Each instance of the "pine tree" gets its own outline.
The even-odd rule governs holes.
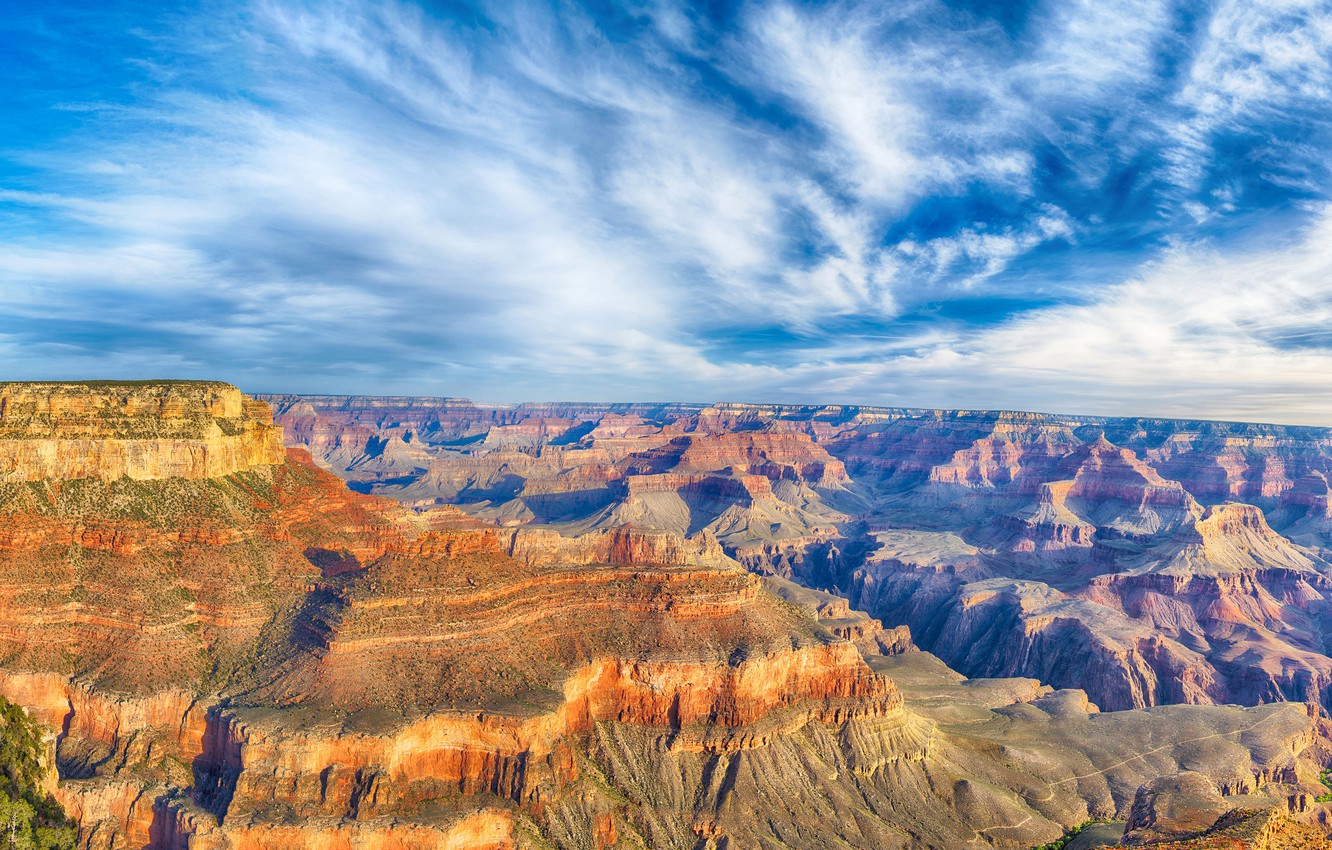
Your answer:
[[[75,827],[54,798],[41,787],[46,768],[42,762],[45,746],[43,729],[20,707],[0,698],[0,788],[0,850],[73,850],[76,839]]]

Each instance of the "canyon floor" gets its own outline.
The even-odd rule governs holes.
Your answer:
[[[1056,841],[1087,821],[1108,821],[1074,840],[1166,847],[1326,847],[1329,748],[1328,563],[1332,434],[1318,429],[992,413],[723,405],[475,405],[461,400],[277,396],[256,400],[223,383],[0,384],[0,693],[52,729],[49,785],[89,848],[823,848],[1027,848]]]

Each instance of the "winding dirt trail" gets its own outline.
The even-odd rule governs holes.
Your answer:
[[[1250,731],[1279,716],[1282,712],[1274,711],[1267,716],[1246,727],[1225,732],[1218,732],[1168,743],[1091,772],[1066,778],[1049,784],[1049,791],[1044,798],[1033,802],[1037,804],[1047,802],[1055,796],[1055,789],[1070,782],[1075,782],[1105,773],[1132,762],[1171,748],[1212,739],[1237,735]],[[982,841],[985,834],[993,831],[1018,829],[1030,822],[1033,818],[1033,814],[1028,814],[1021,821],[1011,824],[993,826],[975,830],[972,839],[968,841],[968,847]]]

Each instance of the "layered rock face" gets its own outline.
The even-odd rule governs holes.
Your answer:
[[[1332,843],[1325,834],[1327,828],[1307,821],[1307,800],[1292,797],[1286,805],[1263,809],[1235,807],[1218,794],[1208,778],[1187,770],[1172,776],[1161,777],[1139,788],[1119,847],[1152,847],[1161,850],[1330,850]]]
[[[580,781],[578,739],[603,722],[658,728],[679,747],[718,754],[761,745],[766,734],[811,723],[840,726],[904,713],[892,683],[870,671],[856,649],[773,596],[716,547],[657,533],[610,527],[572,540],[552,531],[496,528],[444,510],[415,517],[384,501],[350,492],[298,451],[276,459],[270,450],[214,464],[206,442],[218,430],[277,438],[264,406],[227,387],[54,387],[44,402],[36,388],[7,402],[11,441],[79,452],[67,476],[52,476],[41,451],[16,450],[16,479],[0,486],[6,530],[0,542],[0,687],[58,731],[63,795],[90,846],[281,846],[306,845],[513,847],[546,803]],[[176,461],[180,445],[197,449],[190,464]],[[424,803],[449,815],[422,819]]]
[[[94,384],[0,383],[0,484],[49,479],[147,480],[215,478],[254,468],[282,464],[284,457],[280,429],[274,426],[267,405],[244,396],[237,388],[220,383],[156,384],[101,382]]]
[[[360,490],[387,495],[412,508],[455,503],[479,518],[512,525],[552,525],[579,532],[631,524],[688,537],[706,534],[720,540],[730,555],[755,568],[788,576],[827,572],[829,560],[840,558],[838,525],[851,519],[846,508],[863,506],[849,490],[845,468],[817,440],[863,418],[856,411],[726,405],[706,409],[696,405],[520,405],[508,408],[474,406],[459,400],[383,399],[270,396],[291,444],[310,448],[318,461]],[[816,415],[810,421],[790,420],[791,427],[770,427],[775,416],[788,413]]]
[[[408,505],[452,504],[475,516],[518,527],[551,526],[573,533],[622,525],[717,541],[725,553],[755,571],[846,595],[852,605],[891,626],[909,625],[918,644],[973,675],[1025,675],[1065,687],[1086,687],[1099,705],[1118,708],[1180,702],[1312,700],[1328,705],[1326,554],[1332,541],[1328,479],[1332,472],[1332,432],[1321,429],[1209,422],[1118,420],[1019,413],[732,405],[478,407],[462,401],[278,398],[278,420],[289,425],[292,443],[338,447],[318,459],[361,489],[391,496]]]
[[[15,477],[0,485],[0,691],[56,730],[61,802],[78,818],[87,848],[725,848],[782,845],[881,848],[1028,847],[1091,817],[1129,816],[1139,786],[1186,769],[1254,807],[1314,793],[1327,737],[1318,715],[1302,705],[1184,707],[1103,713],[1080,691],[1050,689],[1016,664],[986,669],[999,679],[967,680],[913,647],[907,630],[856,610],[842,596],[795,583],[855,586],[880,609],[943,621],[931,642],[970,630],[975,642],[1003,642],[1043,617],[1072,634],[1091,605],[1117,618],[1114,632],[1084,627],[1083,650],[1057,656],[1070,640],[1033,638],[1029,655],[1063,660],[1039,672],[1053,682],[1071,665],[1099,664],[1098,687],[1117,688],[1115,654],[1131,655],[1143,685],[1123,705],[1166,700],[1188,673],[1191,702],[1219,694],[1192,633],[1153,646],[1130,591],[1102,582],[1098,602],[1029,579],[1030,591],[995,573],[1004,560],[969,531],[885,529],[877,492],[858,484],[833,449],[853,431],[900,427],[899,414],[841,409],[646,406],[479,408],[458,402],[283,401],[326,465],[358,451],[342,471],[365,489],[397,493],[417,510],[347,489],[300,448],[276,456],[263,406],[222,385],[160,385],[29,388],[11,433]],[[1205,562],[1243,573],[1276,558],[1310,587],[1319,562],[1238,508],[1196,509],[1150,533],[1119,484],[1112,513],[1129,523],[1089,547],[1093,561],[1121,546],[1143,575],[1172,574],[1160,564]],[[1132,472],[1132,460],[1093,441],[1087,457],[1054,456],[1062,438],[1039,437],[1048,467],[1075,479],[1092,454]],[[977,504],[946,495],[947,475],[916,477],[931,501],[972,517]],[[57,471],[23,441],[84,441]],[[963,614],[1011,596],[1008,631]],[[210,461],[214,430],[261,447]],[[1174,492],[1140,471],[1130,485]],[[902,595],[926,586],[918,612]],[[169,445],[193,446],[183,464]],[[1034,500],[1042,491],[1010,476]],[[1083,510],[1069,493],[1063,510]]]

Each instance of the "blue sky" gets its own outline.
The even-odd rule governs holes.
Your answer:
[[[720,399],[1028,409],[1332,423],[1332,3],[1300,0],[978,2],[671,4],[295,2],[173,4],[134,2],[18,4],[0,23],[0,351],[9,377],[221,377],[252,390],[466,395],[478,399]]]

